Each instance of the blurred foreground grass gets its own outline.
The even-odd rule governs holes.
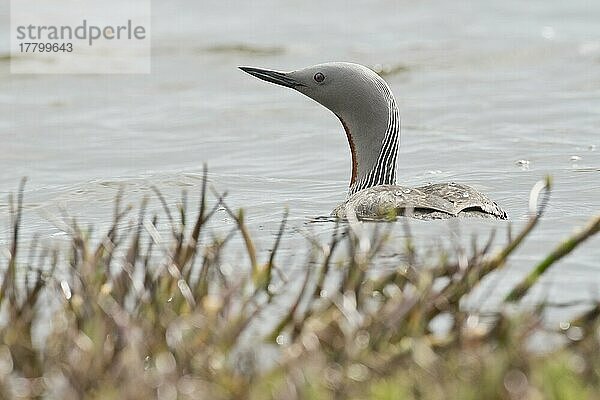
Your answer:
[[[209,204],[205,183],[197,212],[189,211],[184,204],[170,211],[159,193],[173,236],[165,241],[156,231],[157,217],[145,215],[145,203],[140,206],[137,227],[122,235],[120,227],[130,210],[117,198],[113,226],[97,244],[74,222],[70,225],[70,254],[46,248],[33,248],[27,262],[18,262],[20,217],[22,213],[23,191],[9,201],[12,218],[12,237],[3,263],[0,293],[0,398],[99,399],[367,399],[600,399],[600,305],[593,306],[552,334],[562,339],[545,352],[534,351],[531,345],[542,332],[548,333],[541,320],[543,306],[530,310],[508,306],[523,297],[550,266],[600,229],[600,214],[591,219],[589,224],[550,252],[508,296],[506,306],[485,317],[460,305],[488,274],[505,265],[510,255],[535,227],[547,200],[549,182],[542,182],[532,191],[531,218],[500,252],[491,252],[493,237],[458,260],[441,253],[437,263],[425,262],[415,250],[407,221],[403,222],[407,234],[396,269],[377,275],[369,273],[387,236],[383,228],[366,237],[358,221],[338,225],[328,243],[307,242],[310,257],[300,281],[287,281],[275,261],[286,218],[268,260],[259,260],[241,211],[234,214],[217,193],[215,204]],[[240,264],[235,274],[224,272],[222,260],[229,240],[236,235],[243,237],[250,266]],[[211,237],[205,226],[219,207],[224,207],[238,225],[224,238]],[[432,321],[444,319],[449,328],[432,330]],[[158,245],[167,251],[152,251]]]

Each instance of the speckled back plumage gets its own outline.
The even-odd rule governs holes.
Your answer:
[[[455,183],[441,183],[412,188],[395,185],[381,185],[362,190],[349,197],[345,202],[339,205],[333,210],[332,215],[341,218],[346,218],[352,212],[360,219],[374,218],[372,219],[387,218],[391,216],[406,215],[421,219],[442,219],[456,217],[469,217],[507,219],[506,212],[486,196],[469,186]]]

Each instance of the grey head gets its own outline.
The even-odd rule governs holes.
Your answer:
[[[393,95],[386,82],[378,75],[368,68],[358,64],[342,62],[331,62],[286,72],[250,67],[239,67],[244,71],[262,80],[293,89],[307,96],[332,111],[340,120],[345,130],[352,154],[352,172],[350,182],[349,195],[366,188],[383,184],[395,184],[397,154],[400,128],[400,119]]]

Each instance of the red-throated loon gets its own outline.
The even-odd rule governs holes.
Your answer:
[[[289,72],[284,72],[248,67],[239,67],[244,71],[262,80],[295,89],[329,109],[339,118],[344,128],[350,147],[352,159],[352,168],[348,198],[333,210],[332,215],[344,218],[352,211],[359,218],[377,218],[404,214],[423,219],[430,219],[468,216],[507,219],[506,212],[487,197],[469,186],[453,183],[443,183],[411,188],[396,185],[396,167],[400,130],[400,116],[394,97],[387,83],[377,74],[368,68],[358,64],[339,62],[331,62],[317,65]]]

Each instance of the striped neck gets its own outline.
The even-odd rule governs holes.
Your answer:
[[[384,84],[380,87],[387,99],[387,126],[383,135],[375,135],[380,137],[380,145],[373,148],[369,158],[373,160],[370,165],[357,165],[357,157],[356,152],[364,151],[364,149],[355,149],[354,139],[352,134],[345,126],[352,153],[353,168],[348,197],[359,191],[375,186],[387,184],[392,185],[396,183],[396,170],[397,156],[399,144],[400,126],[400,115],[393,96],[388,86]]]

